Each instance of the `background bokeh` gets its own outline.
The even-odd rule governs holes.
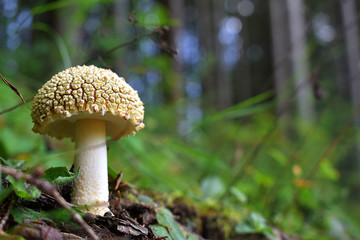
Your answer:
[[[114,177],[123,170],[124,180],[142,190],[163,193],[188,199],[212,209],[235,215],[240,221],[245,212],[256,212],[265,217],[270,224],[290,233],[297,233],[305,239],[360,239],[360,209],[359,205],[360,169],[360,82],[359,1],[351,0],[307,1],[303,0],[195,0],[166,1],[162,0],[81,0],[69,1],[35,0],[31,1],[11,0],[0,0],[0,73],[20,91],[29,104],[39,88],[56,73],[74,65],[93,64],[99,67],[110,68],[124,78],[139,94],[145,105],[145,129],[137,134],[109,145],[109,172]],[[74,144],[67,140],[56,140],[33,133],[30,112],[10,88],[3,83],[0,88],[0,156],[5,159],[25,160],[28,166],[72,166]]]

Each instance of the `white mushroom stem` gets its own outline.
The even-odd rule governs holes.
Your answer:
[[[109,199],[108,184],[107,155],[105,123],[103,120],[91,119],[82,119],[75,122],[75,148],[76,148],[74,164],[74,168],[76,171],[80,167],[80,173],[74,184],[72,195],[72,203],[77,206],[84,207],[86,211],[99,215],[103,215],[110,210],[108,208],[108,197]]]

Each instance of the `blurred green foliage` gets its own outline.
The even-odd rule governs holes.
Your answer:
[[[186,108],[189,100],[185,98],[174,104],[159,101],[145,105],[145,129],[136,135],[110,144],[108,154],[110,174],[114,177],[122,170],[124,174],[124,179],[140,189],[184,197],[194,202],[203,214],[216,210],[237,221],[235,232],[264,232],[270,234],[268,224],[290,233],[295,233],[307,239],[360,239],[359,222],[360,210],[358,205],[349,201],[350,186],[342,184],[344,180],[337,167],[354,147],[354,133],[352,125],[346,126],[349,114],[337,114],[341,110],[348,113],[352,111],[345,100],[335,97],[322,109],[315,125],[305,124],[293,116],[285,134],[278,126],[271,92],[265,92],[222,111],[211,108],[203,108],[203,119],[193,125],[186,133],[179,133],[178,125],[182,117],[178,110]],[[73,145],[68,139],[61,141],[47,138],[33,133],[30,112],[25,105],[3,114],[1,112],[14,106],[20,102],[18,96],[2,83],[0,89],[0,156],[5,159],[24,161],[27,169],[39,165],[46,167],[72,167]],[[33,27],[39,35],[44,34],[48,36],[38,37],[31,47],[25,43],[15,51],[3,49],[0,61],[0,73],[16,86],[26,99],[35,95],[37,89],[53,74],[69,65],[75,57],[67,49],[71,44],[45,23],[35,20]],[[175,76],[171,63],[172,58],[160,52],[155,56],[123,60],[128,67],[124,72],[125,77],[134,74],[142,76],[149,70],[154,69],[162,74],[162,79]],[[155,26],[174,24],[166,8],[155,4],[151,13],[135,9],[138,24],[146,27],[143,31],[147,33]],[[105,52],[120,42],[117,34],[106,32],[93,36],[94,48]],[[41,14],[85,1],[64,1],[32,8],[32,14]],[[27,211],[17,208],[12,211],[18,222]],[[103,57],[109,65],[115,65],[117,60],[112,54]],[[90,3],[78,10],[81,22]],[[191,77],[199,78],[204,73],[200,70]],[[161,92],[158,87],[148,86],[155,93]],[[129,48],[137,50],[142,40]],[[118,58],[126,58],[127,54],[122,51]],[[106,26],[111,27],[112,23],[104,19]],[[20,185],[10,180],[15,188]],[[339,134],[346,127],[344,135]],[[332,144],[340,136],[339,142]],[[88,54],[82,61],[87,61]],[[166,231],[160,228],[156,231]],[[93,64],[101,65],[98,61]]]
[[[256,102],[258,96],[251,100],[254,104],[244,104],[236,110],[229,109],[212,115],[205,115],[204,120],[183,137],[179,136],[175,123],[176,109],[171,106],[162,105],[146,111],[146,129],[136,135],[110,144],[108,155],[110,172],[114,178],[119,171],[124,171],[124,179],[138,188],[180,196],[185,196],[200,205],[204,205],[202,210],[205,214],[210,209],[227,209],[229,217],[244,221],[243,217],[247,216],[246,211],[261,213],[271,223],[283,230],[301,235],[306,239],[334,239],[328,235],[336,228],[342,229],[342,234],[356,239],[359,235],[358,223],[353,220],[346,206],[349,192],[339,181],[340,174],[334,166],[344,155],[351,148],[351,144],[343,144],[331,155],[322,160],[315,176],[309,180],[307,177],[341,127],[337,127],[336,131],[328,131],[326,125],[332,119],[320,119],[324,124],[304,127],[294,122],[294,130],[298,136],[298,141],[289,140],[273,126],[275,118],[265,103],[262,111],[255,110],[264,104]],[[46,148],[44,138],[31,132],[30,111],[23,106],[2,116],[1,144],[2,154],[8,158],[24,161],[26,166],[31,167],[37,165],[48,167],[65,166],[69,169],[72,164],[73,144],[68,141],[62,141],[47,139],[58,150],[50,151]],[[7,96],[11,103],[18,103],[18,97],[6,87],[1,87],[0,96]],[[261,145],[256,155],[252,152],[257,145]],[[229,112],[236,116],[236,111],[240,117],[229,117]],[[251,113],[243,116],[242,111]],[[234,211],[241,215],[234,217]],[[271,131],[270,137],[264,138]],[[240,225],[240,229],[247,225]]]

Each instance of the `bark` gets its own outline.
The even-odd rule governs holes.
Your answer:
[[[119,36],[119,43],[124,42],[135,37],[134,35],[134,31],[131,32],[131,36],[128,36],[130,31],[129,30],[130,27],[132,23],[128,20],[129,16],[129,12],[130,6],[129,0],[116,0],[113,5],[114,9],[114,25],[116,34]],[[125,61],[124,56],[126,52],[127,51],[128,51],[127,47],[122,49],[118,50],[117,57],[115,61],[115,68],[116,72],[121,73],[126,72],[124,68],[127,65],[123,62]]]
[[[346,56],[348,68],[348,76],[352,102],[354,107],[354,111],[357,111],[360,106],[360,81],[359,68],[360,54],[358,22],[358,18],[356,10],[356,4],[354,0],[340,0],[341,7],[344,31],[344,35],[346,47]],[[356,168],[360,173],[360,139],[359,135],[360,127],[360,117],[356,115],[354,124],[357,134],[356,152],[357,158]]]
[[[287,4],[289,17],[289,28],[291,48],[291,53],[293,73],[294,80],[295,86],[295,93],[298,110],[299,115],[302,120],[310,123],[314,121],[314,100],[312,92],[312,88],[310,79],[308,57],[307,59],[306,44],[307,40],[306,33],[306,22],[304,8],[304,4],[303,0],[287,0]]]
[[[242,20],[243,24],[243,28],[241,32],[243,41],[244,41],[243,46],[243,51],[239,61],[234,72],[235,78],[233,85],[235,92],[233,92],[233,98],[236,103],[238,103],[250,98],[253,96],[253,78],[251,70],[251,63],[249,59],[245,55],[245,49],[249,46],[251,41],[250,37],[250,33],[248,24],[248,20],[246,18]]]
[[[171,58],[170,61],[171,68],[163,76],[164,78],[161,84],[162,89],[164,97],[164,101],[170,103],[175,103],[182,98],[183,94],[182,69],[182,64],[178,60],[172,50],[176,50],[177,40],[181,39],[181,35],[184,22],[183,15],[183,10],[185,6],[183,0],[171,1],[159,0],[159,2],[165,6],[168,10],[170,15],[174,22],[170,27],[169,31],[165,31],[162,39],[165,47],[162,49],[163,53],[167,55]]]
[[[215,26],[216,24],[213,17],[213,11],[214,5],[212,0],[200,0],[195,2],[197,9],[201,9],[201,11],[198,11],[198,24],[197,26],[199,34],[200,51],[201,51],[202,58],[215,58],[216,49],[216,45],[217,45],[215,36],[217,35]],[[209,69],[206,69],[206,74],[203,78],[202,81],[204,104],[202,104],[206,107],[211,106],[216,106],[216,78],[218,70],[214,62]]]
[[[177,23],[170,29],[169,35],[169,41],[170,47],[176,48],[177,44],[177,40],[180,39],[183,30],[184,18],[184,14],[183,10],[185,6],[184,4],[184,0],[178,0],[176,1],[170,1],[169,5],[171,17],[176,19]],[[172,58],[173,74],[173,78],[171,86],[171,90],[172,94],[171,101],[176,102],[182,98],[183,96],[184,83],[182,78],[183,74],[183,67],[181,63],[175,56]]]
[[[82,30],[81,31],[83,22],[78,20],[79,14],[83,14],[81,10],[78,5],[74,4],[74,5],[60,9],[55,12],[56,16],[56,20],[57,30],[60,36],[62,37],[66,44],[68,52],[70,55],[72,62],[72,64],[77,63],[83,62],[82,59],[84,57],[82,54],[82,37],[83,39]],[[71,66],[63,66],[67,68]]]
[[[205,102],[205,106],[217,107],[221,109],[229,107],[232,102],[232,88],[230,72],[224,69],[221,64],[222,48],[217,38],[219,32],[221,21],[225,15],[224,5],[222,1],[206,0],[195,1],[199,10],[200,8],[198,19],[199,43],[200,41],[201,52],[204,58],[206,57],[216,59],[207,71],[207,73],[202,80],[203,84],[203,90]]]
[[[231,73],[232,69],[229,69],[223,66],[221,59],[223,55],[224,48],[217,39],[218,34],[220,30],[222,21],[226,15],[223,1],[219,1],[215,0],[213,3],[213,12],[212,12],[215,24],[215,34],[211,37],[215,38],[215,56],[217,56],[217,75],[215,75],[216,79],[217,97],[217,104],[220,109],[225,109],[231,106],[232,102],[232,87],[233,89],[232,82]]]
[[[129,0],[118,0],[114,1],[114,15],[115,25],[115,29],[118,34],[122,34],[126,33],[128,29],[127,29],[130,22],[128,21],[129,13],[129,4],[130,6]]]
[[[273,54],[273,74],[275,87],[276,103],[276,108],[279,119],[280,128],[284,128],[289,114],[289,103],[291,99],[291,95],[289,90],[291,89],[290,74],[289,53],[289,37],[287,21],[284,20],[288,18],[286,11],[286,0],[271,0],[269,5],[270,9],[271,31]]]
[[[346,46],[346,54],[348,69],[349,74],[348,75],[350,85],[351,93],[352,100],[356,108],[360,103],[360,80],[359,69],[358,64],[360,59],[359,36],[358,26],[357,21],[356,5],[354,0],[341,0],[341,7],[343,20],[344,30],[344,34]]]

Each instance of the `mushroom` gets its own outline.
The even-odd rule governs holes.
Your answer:
[[[74,169],[80,168],[80,173],[74,184],[72,195],[72,203],[94,214],[103,215],[109,211],[108,204],[108,182],[106,137],[116,140],[129,135],[134,135],[143,128],[144,106],[136,91],[120,77],[110,70],[100,68],[93,66],[78,66],[67,69],[55,75],[38,90],[38,94],[34,98],[31,115],[34,123],[33,131],[37,133],[51,136],[60,139],[68,137],[75,143]]]

